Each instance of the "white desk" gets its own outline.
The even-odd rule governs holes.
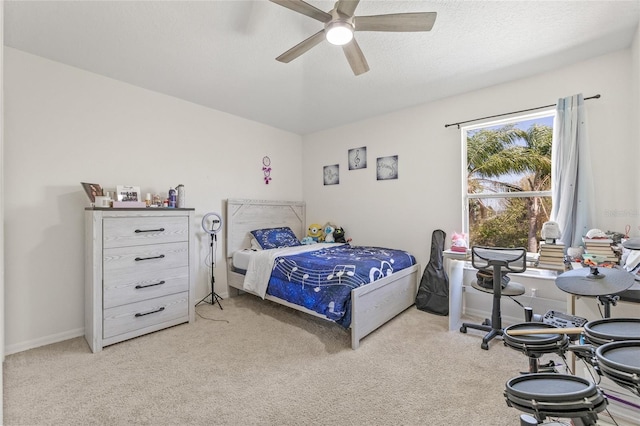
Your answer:
[[[555,281],[557,275],[555,271],[549,271],[532,268],[522,274],[518,274],[517,282],[525,286],[526,292],[523,302],[538,309],[543,313],[549,310],[567,311],[574,312],[567,307],[567,294],[558,289],[551,281]],[[466,263],[471,261],[471,254],[453,252],[446,249],[443,253],[443,266],[449,279],[449,330],[459,330],[465,309],[469,309],[469,298],[465,308],[464,283],[464,274],[466,267]],[[503,306],[502,315],[504,320],[516,321],[524,319],[520,310],[514,306],[514,310]],[[538,293],[536,302],[530,294],[532,288],[536,288]],[[490,303],[486,306],[491,307]]]
[[[463,277],[464,265],[466,261],[470,260],[470,254],[454,252],[446,249],[443,253],[443,265],[449,280],[449,331],[458,330],[462,322],[463,304]]]

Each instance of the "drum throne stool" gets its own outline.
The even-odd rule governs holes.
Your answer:
[[[502,289],[503,276],[509,273],[523,273],[526,269],[526,258],[527,252],[525,248],[486,247],[479,246],[473,246],[471,250],[472,258],[472,266],[480,271],[493,273],[493,289],[482,287],[474,281],[471,286],[480,291],[493,294],[493,302],[491,314],[491,319],[487,319],[481,324],[463,323],[459,332],[466,333],[468,328],[480,330],[489,332],[482,338],[481,349],[489,350],[489,342],[494,338],[503,334],[501,311],[501,301],[502,295],[511,297],[523,295],[526,289],[520,284],[510,282]]]

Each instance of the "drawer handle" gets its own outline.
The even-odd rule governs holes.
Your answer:
[[[135,260],[136,261],[150,260],[155,259],[160,259],[165,257],[166,256],[162,254],[162,255],[157,256],[153,257],[148,257],[144,258],[136,257]]]
[[[137,233],[150,232],[161,232],[165,231],[165,228],[160,228],[158,229],[143,230],[137,229],[133,232]]]
[[[161,281],[156,283],[145,285],[137,285],[136,284],[135,289],[139,289],[151,287],[161,285],[165,283],[165,281],[163,280]]]
[[[160,307],[159,309],[152,311],[144,313],[137,313],[136,312],[135,317],[140,317],[163,311],[166,308],[164,307]]]

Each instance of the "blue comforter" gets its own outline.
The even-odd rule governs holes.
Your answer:
[[[351,324],[351,306],[350,293],[352,289],[388,276],[395,272],[416,264],[415,257],[405,251],[374,247],[341,245],[324,248],[316,251],[277,257],[274,263],[267,291],[271,295],[305,307],[323,315],[346,328]]]

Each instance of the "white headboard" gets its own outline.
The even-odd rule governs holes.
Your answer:
[[[289,226],[300,240],[306,235],[305,202],[239,199],[228,199],[226,203],[226,256],[231,257],[235,251],[250,247],[249,232],[256,229]]]

